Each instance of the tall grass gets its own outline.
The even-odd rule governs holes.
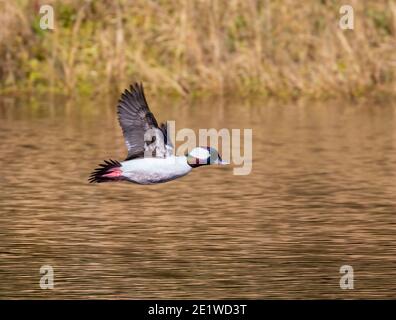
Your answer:
[[[242,95],[255,94],[288,98],[302,96],[321,97],[346,96],[356,97],[377,92],[396,92],[396,4],[394,0],[380,0],[350,1],[355,11],[355,29],[343,31],[338,26],[340,6],[345,2],[334,0],[309,0],[305,1],[285,0],[178,0],[174,1],[134,0],[68,0],[58,1],[20,0],[14,1],[0,0],[0,83],[2,91],[34,90],[94,94],[105,91],[119,90],[134,80],[145,81],[153,92],[183,95]],[[39,29],[39,4],[53,4],[55,11],[55,31],[48,31]]]

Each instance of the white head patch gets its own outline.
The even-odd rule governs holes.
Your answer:
[[[189,154],[191,156],[195,158],[201,159],[204,160],[210,157],[210,153],[206,148],[196,147],[198,148],[194,148]]]

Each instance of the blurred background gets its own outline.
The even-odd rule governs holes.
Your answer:
[[[392,0],[352,0],[348,2],[354,9],[354,30],[341,30],[338,25],[341,16],[339,11],[344,2],[337,0],[250,0],[246,1],[184,0],[171,1],[109,0],[70,0],[56,1],[22,0],[10,1],[0,0],[0,7],[0,80],[1,92],[40,91],[92,94],[114,90],[118,92],[136,78],[150,84],[151,92],[181,95],[254,95],[292,98],[300,96],[321,97],[348,96],[358,97],[374,93],[395,91],[396,3]],[[42,4],[51,4],[55,11],[55,31],[42,30],[39,26],[39,9]]]
[[[396,106],[394,100],[396,88],[396,0],[348,0],[354,11],[354,30],[341,30],[338,26],[342,1],[322,0],[200,0],[154,1],[128,0],[56,1],[0,0],[0,298],[69,298],[73,299],[94,298],[164,299],[171,298],[217,299],[224,298],[396,298]],[[122,183],[91,185],[87,180],[90,173],[104,159],[125,159],[126,150],[116,114],[118,95],[133,81],[143,81],[148,102],[158,121],[175,120],[177,128],[253,129],[253,170],[248,176],[233,176],[233,166],[218,168],[211,166],[198,168],[186,177],[164,184],[149,186]],[[55,30],[42,30],[39,26],[41,4],[54,5]],[[53,266],[55,286],[51,291],[39,288],[40,268],[43,264]],[[354,271],[354,290],[342,290],[339,284],[342,265],[351,265]]]

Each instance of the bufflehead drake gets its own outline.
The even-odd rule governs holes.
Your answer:
[[[167,137],[167,127],[164,123],[159,126],[153,114],[151,113],[145,97],[142,84],[135,84],[130,86],[130,90],[126,90],[121,96],[118,106],[118,117],[123,133],[128,152],[127,158],[121,162],[113,160],[106,161],[93,171],[89,178],[89,183],[95,183],[119,181],[127,181],[140,184],[153,184],[167,182],[183,176],[189,173],[192,169],[203,165],[218,164],[226,164],[215,149],[210,147],[199,147],[195,148],[189,153],[183,156],[177,156],[173,155],[173,146]]]

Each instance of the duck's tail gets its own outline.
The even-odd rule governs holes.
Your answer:
[[[99,164],[99,168],[98,166],[91,174],[89,178],[89,182],[92,183],[98,183],[116,181],[122,180],[123,178],[122,176],[121,163],[115,160],[105,160],[103,164]]]

